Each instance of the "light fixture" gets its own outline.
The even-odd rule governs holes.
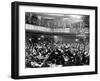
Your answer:
[[[78,42],[80,40],[76,38],[75,41]]]
[[[40,38],[37,39],[40,40]]]
[[[80,15],[70,15],[68,16],[76,18],[81,19],[83,17]]]

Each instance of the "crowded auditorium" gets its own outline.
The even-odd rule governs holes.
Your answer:
[[[25,12],[25,67],[28,68],[35,68],[52,67],[59,67],[76,66],[80,66],[89,65],[90,54],[89,53],[89,15],[70,14],[46,13],[28,12],[27,12]]]

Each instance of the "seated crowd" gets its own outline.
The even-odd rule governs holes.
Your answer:
[[[64,43],[60,41],[45,41],[47,40],[43,41],[41,43],[41,41],[33,43],[27,42],[26,41],[25,50],[25,62],[26,68],[32,68],[47,67],[55,67],[59,66],[57,67],[62,66],[60,67],[65,66],[72,66],[85,65],[89,65],[89,52],[84,49],[79,49],[81,48],[80,46],[82,45],[78,44],[75,48],[75,45],[72,43]]]

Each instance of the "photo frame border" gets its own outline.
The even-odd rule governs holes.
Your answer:
[[[97,21],[98,15],[97,17],[98,13],[98,7],[94,6],[89,6],[73,5],[57,4],[41,3],[21,2],[12,2],[11,7],[11,78],[15,79],[19,79],[34,78],[38,78],[49,77],[53,77],[66,76],[81,75],[97,74],[98,72],[98,54],[97,56],[98,50],[98,40],[97,42],[98,38],[98,33],[97,35],[98,31],[97,33],[98,28],[97,30],[98,20]],[[50,7],[65,8],[81,9],[84,9],[95,10],[95,71],[84,72],[68,73],[51,74],[36,75],[20,76],[19,75],[19,7],[20,5],[29,6],[35,6]]]

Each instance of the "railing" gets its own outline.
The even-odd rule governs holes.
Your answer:
[[[26,30],[37,31],[49,32],[54,33],[52,32],[57,33],[55,32],[59,33],[57,32],[62,33],[70,33],[70,28],[61,28],[53,29],[46,27],[39,26],[27,24],[26,23],[25,28]]]

